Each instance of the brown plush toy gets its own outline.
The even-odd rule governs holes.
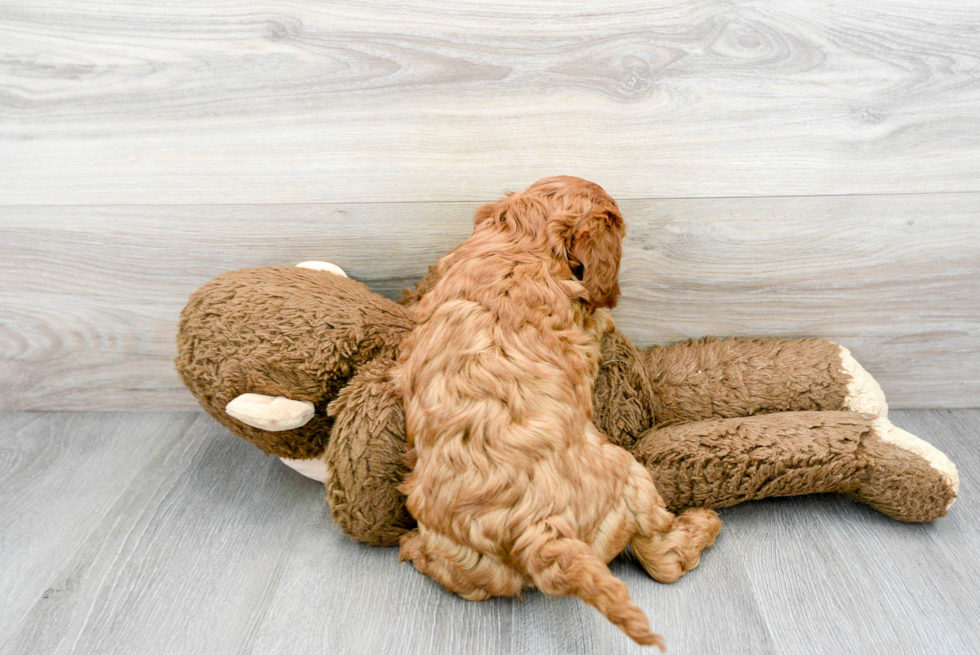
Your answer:
[[[611,440],[631,451],[649,470],[669,510],[675,513],[690,507],[721,508],[752,499],[823,492],[846,493],[901,521],[931,521],[943,516],[957,495],[958,479],[954,464],[932,445],[890,424],[882,389],[843,347],[823,339],[701,339],[639,351],[615,328],[603,337],[603,364],[594,388],[595,423]],[[193,294],[181,317],[176,364],[182,380],[210,415],[235,434],[325,485],[334,518],[348,536],[373,545],[393,545],[414,523],[397,488],[406,474],[404,421],[399,395],[388,374],[403,339],[414,326],[411,307],[433,283],[431,272],[401,304],[381,297],[330,264],[308,262],[295,267],[263,267],[229,272],[210,281]]]

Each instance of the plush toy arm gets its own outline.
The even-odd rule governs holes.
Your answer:
[[[829,492],[846,493],[893,518],[911,522],[932,521],[944,515],[958,492],[958,478],[955,466],[945,455],[928,443],[892,425],[886,418],[850,412],[786,412],[735,419],[714,419],[650,430],[631,449],[638,461],[647,466],[669,510],[675,513],[690,507],[724,508],[750,499]]]
[[[363,366],[327,409],[334,422],[326,454],[327,474],[326,487],[332,515],[345,534],[356,540],[372,545],[393,546],[398,544],[399,537],[416,525],[405,505],[405,496],[397,489],[410,470],[405,460],[406,441],[404,416],[399,391],[389,375],[393,359],[375,361]]]
[[[314,264],[329,271],[311,270],[312,262],[300,267],[263,267],[229,272],[211,280],[193,294],[181,315],[175,363],[180,378],[207,412],[233,433],[255,444],[265,452],[285,459],[310,460],[322,458],[333,420],[325,415],[326,406],[348,382],[360,366],[377,358],[392,360],[399,344],[415,323],[409,310],[376,294],[365,285],[340,275],[338,268],[323,262]]]
[[[668,347],[652,346],[642,353],[654,392],[654,406],[658,425],[695,421],[712,418],[730,418],[775,412],[815,410],[843,410],[887,416],[887,406],[883,392],[878,384],[841,345],[822,339],[774,339],[728,338],[723,340],[709,337],[675,344]]]

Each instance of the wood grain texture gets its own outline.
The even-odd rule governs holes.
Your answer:
[[[980,194],[813,198],[638,200],[620,203],[629,224],[621,277],[624,296],[614,313],[620,327],[640,345],[663,344],[702,335],[822,336],[843,342],[879,380],[894,407],[972,407],[980,400]],[[177,379],[172,364],[177,317],[188,296],[209,278],[231,269],[318,259],[336,263],[383,295],[395,297],[421,277],[429,265],[468,235],[475,203],[408,203],[400,204],[138,207],[0,207],[0,360],[0,409],[193,409],[196,404]]]
[[[6,509],[0,517],[0,585],[6,601],[0,608],[0,652],[11,655],[77,653],[171,655],[190,653],[404,653],[414,655],[505,655],[532,652],[645,653],[583,603],[530,592],[520,600],[462,601],[397,559],[397,550],[366,547],[348,540],[330,521],[321,487],[229,434],[201,413],[105,413],[0,413],[0,499]],[[894,422],[941,447],[959,465],[962,492],[947,517],[929,525],[901,524],[838,496],[819,496],[763,500],[723,510],[724,532],[698,569],[672,586],[653,582],[634,561],[618,560],[612,565],[675,654],[724,653],[922,652],[961,653],[980,651],[980,629],[973,610],[980,601],[980,530],[971,518],[978,509],[980,410],[893,412]]]
[[[309,488],[260,456],[250,460],[234,454],[249,450],[204,416],[194,415],[196,427],[154,461],[142,469],[102,520],[88,524],[89,535],[77,543],[70,559],[51,570],[48,585],[63,593],[39,597],[20,625],[6,634],[5,652],[179,653],[202,652],[231,652],[245,638],[256,615],[261,616],[295,531],[304,529],[325,511],[321,504],[301,500]],[[100,426],[117,440],[141,443],[146,450],[155,449],[157,433],[184,416],[171,414],[146,414],[157,424],[136,434],[112,428],[121,416],[106,413]],[[106,457],[100,472],[107,481],[119,474],[114,458]]]
[[[749,653],[769,655],[779,652],[754,595],[752,579],[748,576],[742,557],[724,527],[715,545],[704,554],[701,564],[695,572],[670,585],[658,584],[647,575],[638,562],[622,558],[611,563],[613,573],[628,584],[633,601],[646,612],[653,630],[664,637],[669,653]],[[610,630],[608,620],[575,598],[554,598],[532,590],[513,609],[513,653],[612,653],[649,654],[651,649],[638,646],[617,630]]]
[[[726,510],[722,517],[743,557],[760,610],[764,614],[778,652],[908,652],[963,653],[980,652],[980,633],[973,599],[980,595],[980,557],[977,553],[971,509],[977,506],[977,439],[980,434],[980,411],[893,412],[893,423],[935,444],[957,464],[961,484],[959,494],[947,517],[932,524],[904,524],[895,522],[871,509],[838,496],[814,496],[751,503]]]
[[[166,204],[481,200],[558,171],[594,179],[620,198],[980,191],[980,3],[975,0],[849,0],[830,4],[816,0],[607,2],[530,3],[442,0],[407,5],[391,0],[350,3],[242,0],[215,2],[108,0],[4,0],[0,6],[0,204]]]
[[[7,653],[250,653],[358,653],[371,652],[492,654],[512,652],[502,637],[510,620],[508,603],[479,605],[448,596],[409,565],[398,565],[396,549],[374,549],[349,541],[331,522],[322,486],[302,477],[233,436],[201,413],[148,413],[138,414],[85,414],[89,428],[73,434],[75,448],[85,445],[95,424],[106,440],[137,445],[159,455],[134,471],[110,453],[91,467],[103,480],[90,480],[87,493],[111,509],[90,523],[63,561],[34,560],[34,552],[49,536],[35,532],[18,548],[5,551],[4,562],[30,565],[35,570],[33,604],[0,634],[0,651]],[[0,487],[3,497],[30,503],[40,517],[65,503],[60,493]],[[165,443],[159,438],[176,424],[185,428],[182,438]],[[32,444],[5,438],[2,445],[16,453]],[[60,420],[58,414],[33,415],[39,424]],[[118,495],[116,476],[129,476],[124,494]],[[0,414],[0,422],[24,422],[22,415]],[[135,417],[144,422],[136,435],[129,428]],[[38,428],[35,441],[47,441]]]
[[[72,571],[60,581],[53,578],[54,569],[67,564],[93,527],[115,513],[114,505],[132,484],[143,484],[137,473],[166,456],[162,454],[181,436],[196,417],[191,414],[174,415],[167,423],[154,416],[135,414],[116,415],[106,431],[107,419],[93,414],[29,415],[3,415],[0,420],[0,529],[0,583],[0,635],[9,635],[31,607],[41,599],[55,603],[64,593],[71,593],[78,579]],[[149,439],[132,438],[150,432]]]

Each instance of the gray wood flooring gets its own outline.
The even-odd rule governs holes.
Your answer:
[[[582,602],[530,593],[523,599],[470,603],[450,595],[406,564],[397,563],[397,550],[372,548],[351,542],[332,525],[321,488],[226,432],[202,413],[0,413],[0,652],[6,654],[361,653],[455,654],[580,653],[626,653],[642,651]],[[666,639],[671,654],[752,653],[980,653],[980,530],[971,518],[980,508],[980,410],[894,411],[893,422],[939,446],[959,465],[962,493],[947,517],[929,525],[901,524],[840,496],[818,496],[755,502],[722,511],[725,529],[699,569],[672,586],[653,582],[634,562],[616,561],[614,569]]]

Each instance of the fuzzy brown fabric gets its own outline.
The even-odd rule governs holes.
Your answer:
[[[237,435],[250,441],[267,453],[287,458],[304,459],[320,455],[328,442],[332,421],[326,414],[326,406],[350,380],[360,365],[379,358],[393,360],[399,343],[415,324],[409,310],[370,291],[364,284],[338,275],[296,267],[266,267],[240,270],[218,276],[196,291],[181,314],[175,363],[181,380],[213,418]],[[226,403],[245,392],[313,401],[317,414],[308,424],[294,430],[273,433],[251,427],[225,414]]]
[[[878,438],[873,434],[864,440],[858,456],[866,466],[857,488],[841,490],[845,493],[850,493],[858,500],[892,518],[907,522],[929,522],[945,516],[956,495],[946,479],[922,457]]]
[[[637,438],[653,426],[655,417],[653,389],[643,363],[642,355],[619,329],[605,335],[601,347],[602,362],[593,390],[594,423],[614,444],[630,449]]]
[[[893,518],[904,521],[931,521],[944,515],[955,494],[940,474],[921,458],[878,437],[873,426],[874,416],[840,411],[807,411],[728,419],[712,419],[651,430],[638,441],[632,451],[637,460],[649,468],[670,511],[677,512],[690,507],[721,508],[760,498],[832,492],[849,494]]]
[[[630,449],[650,467],[658,488],[673,511],[690,506],[725,507],[751,498],[825,491],[843,491],[901,521],[929,521],[942,516],[954,493],[951,487],[924,459],[874,437],[861,415],[834,411],[789,413],[785,410],[840,410],[850,377],[841,370],[839,346],[825,340],[702,339],[638,352],[619,331],[606,335],[593,396],[596,425],[616,443]],[[327,483],[334,516],[349,536],[372,544],[391,545],[412,525],[397,487],[407,469],[402,459],[406,432],[399,403],[386,376],[402,340],[414,326],[410,309],[371,293],[364,284],[325,272],[291,267],[270,267],[227,272],[198,289],[182,313],[176,363],[181,378],[208,413],[235,434],[278,456],[297,459],[320,457],[330,441],[327,466],[333,478]],[[271,432],[251,428],[224,413],[227,402],[247,391],[315,403],[317,416],[298,430]],[[438,280],[432,273],[403,301],[410,305]]]
[[[863,440],[870,432],[872,419],[848,412],[795,412],[742,418],[712,419],[654,429],[642,436],[633,449],[634,456],[652,471],[668,508],[699,507],[726,507],[748,500],[774,496],[784,496],[834,491],[855,483],[863,469],[857,454]]]
[[[397,545],[400,535],[415,526],[415,521],[407,511],[404,496],[398,489],[410,470],[404,460],[406,446],[405,423],[400,392],[389,375],[393,360],[380,359],[363,367],[330,405],[328,411],[335,421],[333,435],[326,452],[330,475],[325,484],[333,517],[344,532],[353,538],[372,545]]]
[[[790,339],[717,338],[707,337],[674,344],[668,347],[654,346],[644,351],[643,356],[654,391],[654,404],[658,425],[693,422],[711,418],[731,418],[764,413],[812,410],[842,410],[851,378],[842,368],[839,344],[818,338]]]

